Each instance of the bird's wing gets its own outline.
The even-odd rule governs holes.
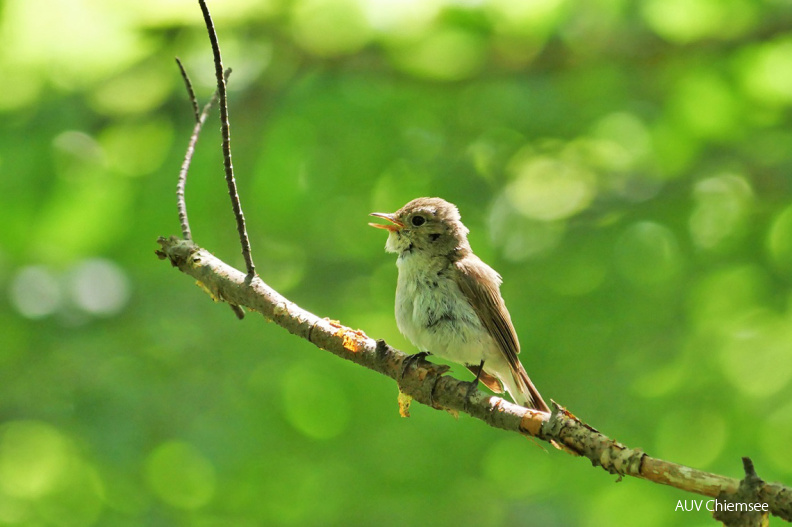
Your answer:
[[[459,277],[457,281],[461,290],[485,327],[494,338],[506,358],[519,389],[526,397],[528,405],[542,411],[549,412],[550,410],[528,376],[517,356],[520,351],[519,343],[507,309],[499,291],[501,277],[474,255],[470,254],[455,263]]]
[[[460,289],[474,309],[482,323],[497,342],[513,369],[519,369],[519,360],[517,355],[520,351],[519,343],[508,312],[499,291],[501,279],[497,273],[474,255],[469,255],[455,263],[459,278],[458,282]]]

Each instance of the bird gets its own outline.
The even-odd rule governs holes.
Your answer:
[[[476,377],[473,387],[480,381],[496,393],[508,392],[515,403],[544,412],[550,411],[519,360],[520,346],[511,318],[500,292],[501,276],[473,253],[467,238],[469,231],[462,222],[458,207],[439,197],[421,197],[411,201],[393,213],[370,213],[375,217],[383,219],[389,223],[368,223],[373,227],[388,230],[385,251],[397,254],[398,275],[395,299],[395,317],[399,331],[421,351],[421,357],[429,354],[466,366]]]

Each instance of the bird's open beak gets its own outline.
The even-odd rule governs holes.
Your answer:
[[[369,223],[370,226],[387,230],[391,232],[395,232],[403,228],[404,224],[396,218],[393,214],[383,213],[375,213],[377,212],[369,214],[372,216],[379,217],[391,222],[391,224],[387,224]]]

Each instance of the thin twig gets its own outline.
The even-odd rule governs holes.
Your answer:
[[[221,127],[223,140],[224,165],[226,180],[239,235],[242,253],[245,261],[248,279],[252,279],[255,275],[255,266],[253,262],[249,240],[246,230],[245,221],[237,189],[233,171],[230,142],[230,124],[228,118],[226,83],[223,73],[223,65],[217,37],[213,22],[207,6],[205,0],[199,0],[205,23],[209,36],[213,52],[219,99]]]
[[[196,98],[189,77],[180,60],[176,58],[178,64],[187,89],[190,100],[196,113],[196,122],[193,129],[179,174],[176,190],[178,214],[182,231],[183,238],[186,240],[192,240],[191,230],[189,224],[186,206],[185,191],[188,171],[194,154],[195,147],[203,125],[211,108],[218,98],[217,90],[200,113],[197,112],[198,107]],[[231,72],[230,68],[226,70],[224,77],[227,79]]]
[[[197,99],[190,79],[182,63],[178,57],[174,57],[179,68],[187,90],[190,101],[192,105],[196,122],[198,122],[200,119],[199,109]]]

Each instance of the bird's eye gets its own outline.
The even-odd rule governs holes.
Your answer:
[[[412,225],[416,227],[423,225],[426,221],[424,217],[419,215],[415,215],[411,220]]]

